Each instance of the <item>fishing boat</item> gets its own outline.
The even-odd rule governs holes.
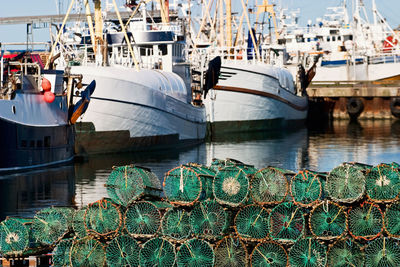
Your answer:
[[[80,83],[81,76],[58,70],[44,70],[42,61],[27,62],[27,56],[31,59],[35,57],[24,53],[16,54],[8,54],[2,53],[0,57],[1,65],[0,110],[0,172],[11,172],[43,167],[69,162],[74,159],[74,129],[71,117],[79,106],[72,105],[72,95],[75,89],[74,85]]]
[[[132,18],[128,21],[118,20],[117,24],[121,29],[116,31],[105,27],[106,38],[103,38],[103,22],[96,19],[96,32],[100,30],[100,34],[96,38],[92,28],[90,43],[73,44],[73,56],[64,55],[57,60],[58,67],[62,68],[70,64],[72,71],[84,74],[84,84],[91,80],[95,80],[97,84],[96,90],[91,97],[91,105],[76,126],[77,133],[76,146],[78,154],[91,154],[156,149],[197,144],[204,141],[206,132],[206,115],[205,108],[201,100],[201,93],[196,93],[194,89],[201,82],[195,83],[192,73],[192,65],[187,61],[184,51],[186,46],[184,32],[184,26],[182,22],[169,22],[167,16],[163,15],[161,23],[156,23],[147,16],[146,5],[142,2],[137,5],[132,5]],[[134,16],[139,9],[142,16]],[[95,15],[100,11],[96,8]],[[106,40],[113,40],[109,44]],[[118,8],[114,6],[117,13]]]

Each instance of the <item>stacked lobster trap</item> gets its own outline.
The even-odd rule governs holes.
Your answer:
[[[133,165],[114,167],[105,185],[109,196],[77,210],[64,207],[52,207],[40,211],[31,219],[9,217],[0,224],[0,253],[5,257],[20,257],[52,251],[53,266],[282,266],[400,266],[400,209],[399,194],[400,180],[399,167],[396,163],[373,166],[357,163],[344,163],[327,173],[304,170],[296,172],[275,167],[268,167],[258,170],[252,166],[232,159],[214,159],[210,166],[190,163],[176,167],[166,173],[162,185],[158,177],[148,169]]]

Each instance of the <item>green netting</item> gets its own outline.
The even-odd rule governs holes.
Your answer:
[[[326,248],[317,241],[311,238],[306,238],[297,241],[292,247],[289,252],[289,261],[291,267],[314,267],[312,266],[318,267],[325,266],[327,259]]]
[[[215,257],[214,252],[212,248],[209,243],[203,240],[199,239],[191,239],[182,244],[177,254],[177,267],[193,267],[197,266],[206,267],[210,267],[214,266]]]
[[[142,201],[131,204],[128,208],[125,214],[125,226],[128,233],[134,236],[143,237],[150,237],[156,234],[160,228],[161,214],[157,207],[153,203],[146,201]]]
[[[392,162],[390,165],[391,167],[396,169],[400,169],[400,164],[395,162]]]
[[[106,184],[105,185],[107,188],[107,192],[110,198],[115,202],[124,206],[127,206],[131,203],[139,198],[143,195],[150,195],[159,197],[161,192],[161,186],[159,178],[153,173],[148,169],[132,165],[126,165],[128,166],[114,167],[113,166],[113,170],[109,176]]]
[[[384,164],[381,164],[376,166],[369,170],[366,176],[366,190],[368,198],[376,202],[383,202],[392,201],[398,198],[400,187],[400,175],[397,169],[395,169],[388,165]]]
[[[365,254],[361,247],[350,238],[344,238],[346,239],[341,239],[336,242],[329,248],[327,256],[327,266],[332,267],[343,267],[354,266],[352,267],[364,266]]]
[[[86,207],[82,207],[82,208],[75,211],[73,215],[72,226],[75,236],[79,237],[77,238],[82,238],[87,236],[87,231],[85,227],[84,218],[86,211]]]
[[[352,236],[357,239],[371,240],[377,237],[381,234],[383,227],[383,216],[381,210],[378,205],[368,202],[363,202],[359,207],[351,208],[348,215],[348,221],[349,231]]]
[[[219,203],[235,207],[241,205],[246,201],[249,191],[249,180],[248,175],[256,173],[256,169],[245,166],[226,166],[218,171],[215,177],[213,184],[213,190],[214,196]]]
[[[56,207],[52,207],[57,210],[64,215],[67,219],[69,229],[72,230],[73,216],[76,210],[74,208],[70,207],[54,206]]]
[[[284,201],[287,195],[288,191],[288,183],[284,173],[277,169],[273,167],[269,167],[262,169],[255,173],[250,182],[250,193],[253,199],[256,203],[261,205],[278,204]]]
[[[390,236],[399,238],[400,236],[400,203],[397,202],[387,207],[384,216],[384,226],[386,230],[389,235]]]
[[[313,209],[309,218],[309,224],[312,234],[319,238],[324,239],[332,239],[337,238],[345,234],[347,227],[347,215],[344,208],[333,202],[329,201],[324,201]]]
[[[317,174],[311,172],[307,171],[300,171],[292,178],[290,188],[290,192],[294,200],[295,204],[307,207],[314,205],[322,196],[322,186]]]
[[[268,217],[269,215],[267,210],[261,206],[257,205],[250,205],[242,208],[236,215],[234,222],[234,226],[237,233],[241,239],[248,240],[254,240],[261,241],[265,240],[268,236],[269,231],[268,222]]]
[[[221,205],[214,200],[210,200],[212,201],[198,202],[194,208],[191,212],[190,217],[190,223],[193,234],[204,237],[209,237],[213,238],[223,234],[226,229],[228,225],[228,215]]]
[[[28,248],[30,239],[30,227],[27,225],[25,220],[18,218],[8,217],[0,223],[0,251],[3,256],[10,254],[16,254],[21,253]]]
[[[264,243],[259,243],[254,249],[251,255],[250,262],[251,267],[260,267],[264,266],[271,267],[284,267],[288,266],[288,255],[285,249],[279,244],[275,242],[272,241]]]
[[[326,185],[326,189],[328,194],[334,201],[347,203],[351,203],[356,201],[362,198],[364,194],[365,190],[365,176],[363,172],[364,169],[358,166],[353,164],[343,163],[343,164],[335,168],[331,171],[327,177]]]
[[[167,210],[162,219],[161,226],[163,235],[171,237],[175,239],[179,239],[179,240],[188,238],[191,230],[190,219],[190,213],[184,209],[178,208],[173,208]]]
[[[282,242],[293,242],[299,239],[303,234],[305,227],[305,222],[303,214],[302,209],[291,202],[285,202],[276,206],[270,213],[268,221],[269,223],[270,236],[275,240]]]
[[[97,267],[104,266],[105,260],[105,250],[102,244],[98,241],[89,237],[85,237],[87,238],[80,239],[74,242],[71,249],[70,256],[70,260],[71,266],[76,267],[83,267],[81,266],[90,267]]]
[[[170,266],[174,266],[176,256],[174,247],[171,243],[164,239],[160,238],[154,238],[149,240],[145,243],[140,251],[139,261],[141,267],[155,267],[155,266],[159,267],[164,266],[168,267]]]
[[[119,207],[115,204],[109,200],[105,199],[100,200],[95,202],[88,205],[84,217],[84,221],[87,232],[90,235],[101,238],[106,238],[110,239],[116,236],[122,225],[122,215]]]
[[[51,207],[52,208],[46,208],[38,211],[34,217],[32,224],[32,230],[33,238],[38,242],[45,245],[51,245],[61,239],[65,234],[69,232],[69,226],[70,218],[67,218],[62,209],[55,208]]]
[[[73,239],[65,239],[60,241],[54,249],[52,255],[52,262],[54,267],[65,267],[70,266],[70,254],[71,248],[73,244]]]
[[[391,238],[382,237],[384,238],[379,238],[375,240],[368,245],[365,250],[365,267],[396,267],[400,266],[400,248],[398,242]]]
[[[181,205],[193,205],[195,201],[208,199],[212,198],[212,181],[215,173],[205,166],[195,166],[183,165],[173,169],[166,173],[164,180],[163,187],[165,195],[170,203]]]
[[[114,267],[121,266],[128,266],[132,267],[139,266],[139,256],[140,248],[136,240],[128,235],[123,235],[115,238],[109,243],[106,249],[106,260],[107,266],[111,267],[116,266]]]
[[[218,172],[219,169],[225,167],[225,164],[226,160],[219,159],[215,158],[213,158],[211,163],[210,168],[211,169],[215,172]]]
[[[219,266],[232,267],[236,266],[239,267],[247,266],[248,260],[248,255],[246,247],[243,243],[239,238],[235,238],[231,236],[227,236],[218,242],[214,251],[215,257],[215,266]]]

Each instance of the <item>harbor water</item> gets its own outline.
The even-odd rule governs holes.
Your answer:
[[[181,164],[192,162],[204,164],[210,164],[212,158],[233,158],[253,165],[257,168],[275,166],[296,171],[303,169],[322,171],[329,171],[343,162],[360,162],[373,165],[383,163],[400,162],[400,120],[361,120],[357,122],[350,122],[346,120],[338,120],[325,125],[320,124],[288,130],[269,132],[225,135],[224,137],[208,141],[200,145],[182,150],[174,150],[140,153],[111,154],[92,156],[83,162],[76,162],[72,164],[22,173],[10,174],[0,176],[0,216],[2,221],[6,216],[14,216],[33,217],[36,211],[49,206],[70,206],[79,207],[98,200],[103,197],[108,197],[104,186],[113,166],[133,164],[150,168],[162,181],[167,171]]]

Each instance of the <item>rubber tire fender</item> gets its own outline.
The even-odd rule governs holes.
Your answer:
[[[357,118],[363,112],[364,108],[364,104],[361,98],[357,98],[351,97],[353,98],[349,98],[347,102],[346,107],[348,113],[351,118]]]
[[[392,115],[396,117],[396,118],[400,118],[400,99],[398,96],[397,98],[393,98],[390,103],[390,108]]]

